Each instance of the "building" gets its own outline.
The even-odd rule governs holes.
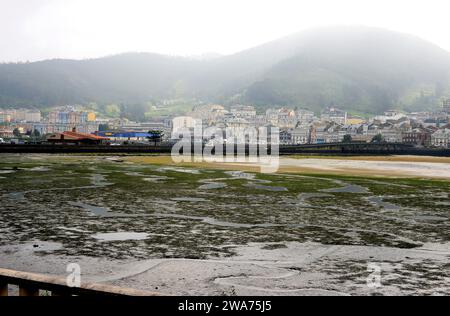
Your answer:
[[[99,136],[107,138],[114,142],[148,142],[150,138],[156,136],[152,133],[146,132],[123,131],[103,131],[101,132],[97,132],[96,135]]]
[[[450,114],[450,98],[446,98],[448,99],[443,100],[443,111],[448,114]]]
[[[300,123],[309,123],[313,121],[315,117],[315,116],[314,112],[306,110],[301,109],[296,111],[297,118]]]
[[[343,125],[347,125],[347,116],[348,116],[347,112],[341,110],[333,107],[331,107],[324,110],[321,115],[321,120],[324,122],[332,122]]]
[[[64,110],[58,110],[50,112],[48,116],[48,123],[55,124],[67,124],[78,125],[85,124],[96,121],[96,115],[94,112],[84,111],[77,111],[71,108]]]
[[[281,130],[279,134],[280,142],[280,144],[287,145],[289,145],[293,143],[292,140],[292,130]]]
[[[380,115],[376,116],[371,120],[374,121],[378,121],[381,123],[385,123],[389,121],[397,121],[403,118],[407,117],[405,114],[400,112],[391,110],[384,113],[384,115]]]
[[[432,133],[427,130],[423,128],[415,128],[410,131],[406,132],[403,133],[402,138],[402,142],[406,144],[422,147],[427,147],[431,145],[431,135]]]
[[[47,137],[47,142],[57,144],[61,144],[92,145],[98,145],[110,140],[108,138],[91,134],[81,133],[75,131],[75,130],[71,132],[67,131],[60,133],[56,133],[52,134]]]
[[[293,109],[283,108],[278,111],[278,127],[283,128],[293,128],[297,125],[298,121],[295,111]]]
[[[403,139],[403,132],[400,130],[393,127],[389,128],[384,128],[379,130],[379,134],[381,134],[386,142],[393,143],[401,143]]]
[[[39,123],[33,124],[31,130],[36,130],[42,135],[50,134],[55,133],[61,133],[67,131],[71,131],[74,129],[82,133],[91,134],[99,130],[99,124],[95,122],[90,122],[83,124],[66,124],[44,123]]]
[[[11,122],[11,115],[5,112],[0,112],[0,123],[7,123]]]
[[[41,112],[37,110],[23,109],[16,109],[12,110],[0,111],[0,122],[5,122],[26,123],[36,123],[41,122]]]
[[[12,138],[14,137],[13,128],[7,127],[0,127],[0,137],[3,138]]]
[[[311,127],[308,125],[300,125],[293,129],[292,132],[292,143],[295,144],[307,144],[311,143]]]
[[[231,107],[230,111],[233,116],[237,118],[242,118],[247,120],[251,120],[255,118],[257,114],[256,109],[252,106],[241,105],[237,105]]]
[[[270,124],[274,126],[278,126],[278,121],[279,115],[278,117],[279,110],[275,109],[268,109],[266,112],[266,121]]]
[[[433,147],[448,148],[449,148],[450,142],[450,129],[442,129],[437,131],[431,135],[431,144]]]
[[[188,116],[190,116],[196,119],[200,119],[204,121],[208,126],[213,125],[223,120],[224,116],[230,111],[225,110],[225,108],[221,105],[213,104],[209,104],[211,105],[200,105],[195,107],[192,112],[188,113]]]

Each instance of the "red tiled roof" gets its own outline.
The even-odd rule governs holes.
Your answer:
[[[99,136],[91,134],[75,132],[71,132],[68,131],[61,133],[65,136],[67,136],[71,138],[71,139],[80,140],[84,139],[95,140],[109,140],[109,138]]]
[[[89,140],[96,141],[109,140],[109,138],[99,136],[91,134],[84,133],[72,132],[66,131],[68,132],[56,133],[48,137],[49,142],[50,141],[76,141]]]

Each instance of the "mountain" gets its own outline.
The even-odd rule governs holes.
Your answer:
[[[94,102],[101,104],[116,103],[136,105],[167,99],[180,98],[195,98],[207,101],[228,104],[235,102],[254,104],[262,109],[274,105],[297,106],[317,111],[332,104],[357,113],[378,113],[391,108],[410,110],[425,110],[439,107],[441,97],[450,96],[450,53],[431,43],[410,35],[370,27],[333,27],[304,31],[233,55],[210,58],[185,58],[146,53],[132,53],[87,60],[51,60],[31,63],[11,64],[0,64],[0,107],[34,106],[47,107],[65,104],[83,104]]]

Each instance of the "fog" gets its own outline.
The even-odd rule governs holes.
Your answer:
[[[131,51],[152,52],[174,55],[192,56],[209,53],[231,54],[271,40],[313,27],[342,24],[375,26],[417,35],[450,50],[450,37],[446,34],[450,28],[449,5],[446,0],[399,0],[395,1],[385,0],[316,0],[312,1],[282,0],[149,0],[0,0],[0,61],[32,61],[53,58],[91,58]]]

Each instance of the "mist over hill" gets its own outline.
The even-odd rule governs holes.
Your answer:
[[[334,27],[304,31],[233,55],[210,58],[185,58],[146,53],[132,53],[87,60],[51,60],[31,63],[11,64],[0,64],[0,107],[34,106],[43,108],[57,105],[99,103],[140,104],[175,98],[195,98],[209,102],[219,102],[225,104],[237,102],[253,104],[261,109],[275,105],[297,106],[317,111],[329,105],[335,105],[351,111],[365,113],[377,113],[392,108],[411,110],[426,110],[439,107],[441,97],[450,96],[450,53],[433,44],[416,37],[380,29],[365,27]]]

